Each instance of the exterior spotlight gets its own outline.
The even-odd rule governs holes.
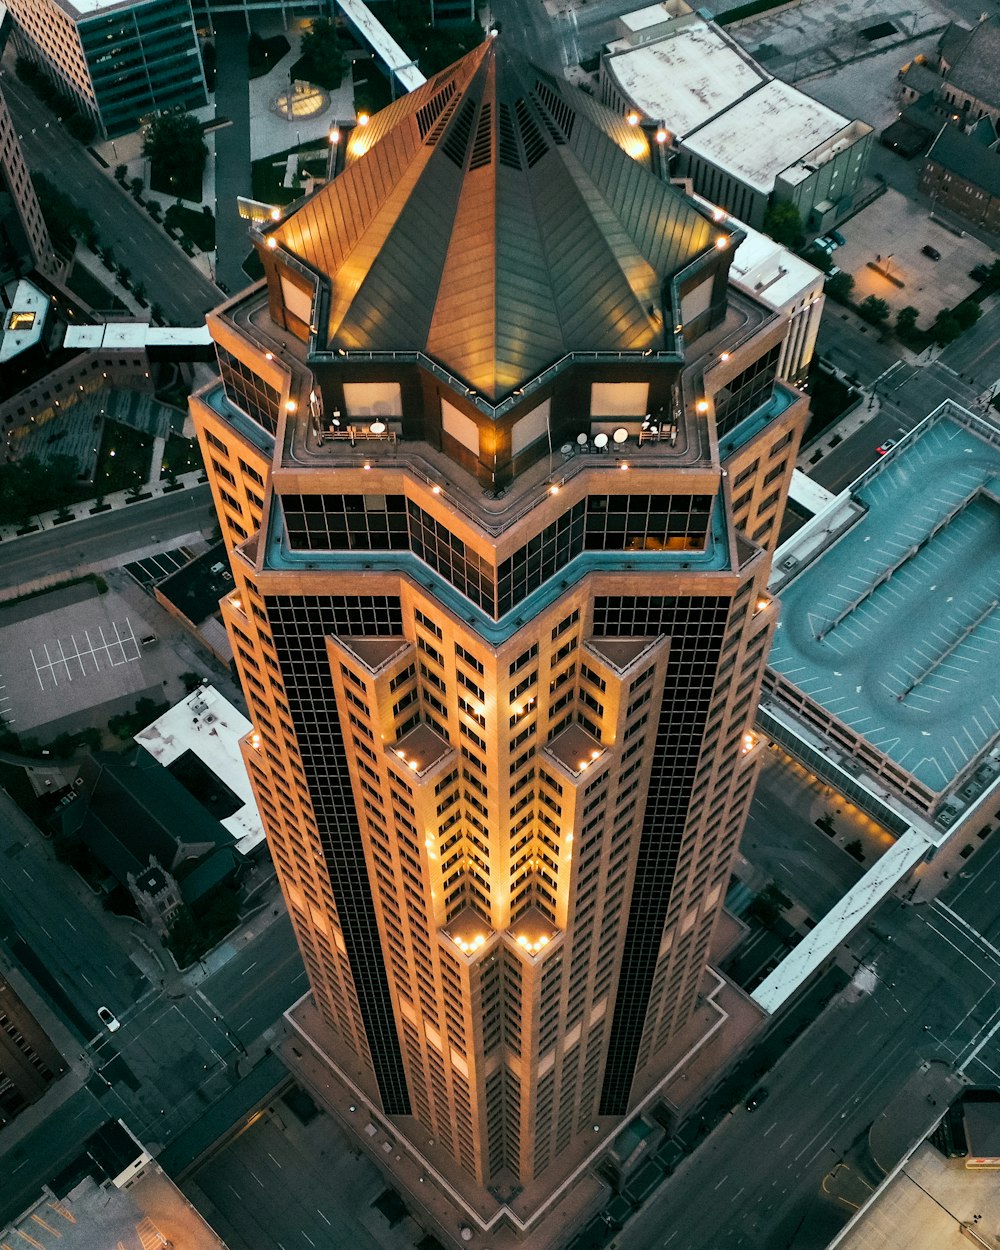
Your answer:
[[[368,113],[363,112],[357,116],[357,123],[359,126],[364,127],[368,125],[370,118]]]
[[[277,240],[273,236],[268,238],[266,244],[267,247],[272,250],[277,247]]]
[[[729,240],[727,236],[719,235],[715,241],[715,247],[719,250],[725,250],[729,244]]]
[[[663,127],[657,129],[655,137],[658,144],[663,144],[667,141],[668,133]]]
[[[340,138],[340,132],[338,128],[334,126],[329,133],[329,141],[331,145],[338,145]]]
[[[633,110],[627,114],[627,123],[631,126],[637,126],[639,123],[639,114]]]

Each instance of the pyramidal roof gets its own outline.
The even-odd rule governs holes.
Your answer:
[[[713,228],[681,194],[648,172],[649,147],[644,134],[579,90],[553,79],[492,38],[445,71],[355,129],[347,149],[347,168],[268,233],[330,282],[328,345],[336,349],[422,350],[480,394],[496,399],[522,384],[569,351],[641,350],[663,344],[662,287],[666,278],[713,244]]]

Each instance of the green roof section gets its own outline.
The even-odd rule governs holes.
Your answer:
[[[679,270],[713,248],[717,229],[677,190],[651,173],[649,141],[643,131],[576,88],[547,75],[494,36],[444,72],[352,131],[345,170],[267,233],[329,283],[328,349],[421,351],[493,401],[522,385],[568,352],[662,349],[664,339],[663,285]]]

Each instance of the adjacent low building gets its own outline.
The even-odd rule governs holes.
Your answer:
[[[601,99],[615,109],[636,111],[660,130],[671,153],[674,172],[692,180],[695,191],[759,230],[772,203],[794,203],[808,230],[819,232],[832,226],[848,212],[865,177],[873,128],[847,118],[771,75],[714,22],[674,0],[674,4],[653,6],[622,19],[622,37],[608,46],[601,64]]]
[[[805,743],[817,735],[829,760],[865,781],[856,799],[866,811],[880,798],[905,805],[939,831],[953,830],[992,803],[1000,786],[1000,708],[992,680],[1000,654],[1000,563],[994,538],[1000,502],[1000,427],[948,400],[777,551],[771,590],[780,591],[785,610],[768,661],[761,725],[823,775],[823,761]],[[800,748],[773,720],[797,720],[804,729]]]
[[[36,64],[108,138],[134,130],[143,120],[163,111],[195,109],[207,104],[207,92],[190,0],[26,0],[10,0],[8,7],[15,24],[15,50]]]
[[[952,125],[943,126],[924,159],[919,178],[918,189],[936,208],[946,209],[972,225],[1000,237],[1000,142],[995,137],[991,122],[984,118],[970,134]]]

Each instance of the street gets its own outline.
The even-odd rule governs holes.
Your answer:
[[[17,129],[29,170],[44,173],[76,203],[90,210],[102,240],[113,245],[117,260],[127,266],[136,282],[142,281],[151,299],[158,304],[169,324],[193,326],[203,324],[205,313],[221,301],[220,291],[191,262],[184,253],[107,173],[102,172],[89,154],[13,74],[13,57],[9,54],[4,58],[0,82]]]
[[[892,901],[881,910],[878,923],[890,940],[876,939],[868,927],[850,941],[855,980],[783,1056],[763,1081],[770,1095],[758,1112],[737,1105],[616,1238],[617,1250],[718,1250],[778,1250],[794,1244],[797,1250],[822,1250],[833,1227],[847,1219],[847,1210],[830,1202],[820,1190],[824,1177],[853,1150],[865,1149],[867,1130],[886,1104],[927,1061],[940,1060],[975,1084],[996,1083],[1000,1069],[1000,1009],[995,992],[1000,975],[1000,921],[994,900],[1000,843],[988,843],[935,903],[911,908]],[[939,1113],[925,1107],[929,1127]],[[815,1239],[804,1235],[815,1226]]]
[[[175,539],[212,528],[216,520],[208,484],[198,486],[143,502],[123,510],[114,510],[67,525],[21,537],[4,543],[4,557],[0,565],[0,589],[20,587],[36,579],[42,569],[48,574],[64,573],[69,576],[79,569],[101,564],[157,543],[168,548]]]

